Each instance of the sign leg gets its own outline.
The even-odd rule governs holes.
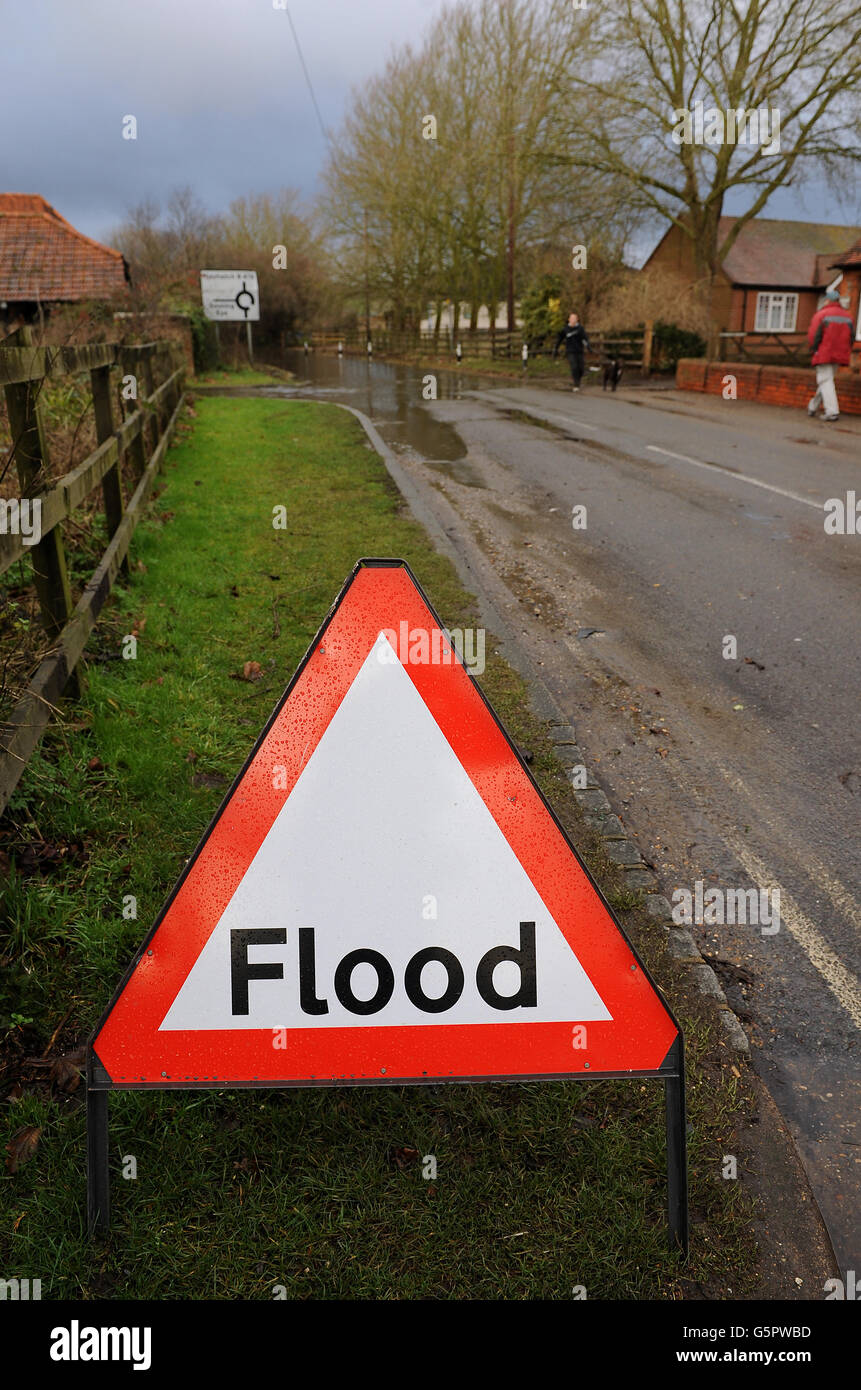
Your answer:
[[[87,1090],[87,1220],[88,1234],[93,1236],[107,1232],[110,1218],[110,1185],[109,1160],[108,1105],[108,1091]]]
[[[247,320],[246,324],[247,334],[248,357],[250,365],[253,362],[252,333],[251,321]]]
[[[686,1258],[689,1250],[687,1154],[687,1130],[683,1044],[680,1036],[677,1045],[677,1073],[666,1078],[665,1083],[668,1189],[668,1221],[671,1246],[680,1246]]]

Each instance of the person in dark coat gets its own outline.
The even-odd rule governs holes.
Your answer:
[[[572,377],[574,393],[579,391],[584,369],[584,348],[591,351],[591,344],[576,312],[571,312],[569,316],[567,325],[563,327],[558,336],[553,356],[557,357],[559,348],[564,341],[565,351]]]

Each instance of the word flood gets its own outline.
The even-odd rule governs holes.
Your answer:
[[[315,927],[298,928],[298,980],[300,1008],[308,1015],[323,1015],[329,1012],[328,993],[331,988],[342,1007],[355,1015],[374,1015],[386,1008],[395,993],[396,975],[388,959],[379,951],[365,946],[346,953],[335,969],[331,985],[326,985],[324,996],[319,996]],[[488,950],[480,959],[475,970],[475,987],[485,1004],[498,1011],[537,1007],[536,936],[534,922],[520,922],[520,947],[502,944]],[[453,951],[439,946],[428,946],[415,953],[404,968],[403,989],[411,1004],[424,1014],[443,1014],[457,1003],[465,988],[466,978],[463,965]],[[231,1005],[233,1016],[249,1015],[249,982],[284,979],[284,962],[251,962],[248,958],[249,947],[287,944],[287,928],[244,928],[231,930]],[[494,982],[494,972],[502,962],[512,963],[519,972],[519,986],[514,993],[500,994]],[[370,966],[376,977],[375,992],[367,999],[359,998],[353,989],[353,973],[361,965]],[[443,967],[447,981],[443,993],[429,996],[423,985],[423,971],[432,961]]]

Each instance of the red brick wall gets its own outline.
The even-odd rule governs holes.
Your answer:
[[[725,376],[735,376],[737,398],[796,408],[806,407],[815,389],[815,373],[813,369],[756,365],[744,363],[709,363],[701,359],[681,359],[677,365],[676,384],[678,389],[721,395]],[[836,383],[841,412],[861,415],[861,374],[848,368],[839,368]]]

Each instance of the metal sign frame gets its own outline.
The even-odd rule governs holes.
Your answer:
[[[297,1089],[312,1087],[396,1086],[454,1084],[492,1084],[550,1080],[656,1079],[664,1081],[668,1184],[668,1226],[671,1246],[688,1254],[689,1238],[684,1041],[680,1026],[656,984],[520,754],[474,677],[461,663],[482,702],[559,833],[662,1006],[677,1033],[659,1068],[504,1075],[403,1077],[395,1076],[236,1081],[215,1080],[113,1081],[94,1049],[94,1042],[115,1007],[199,855],[295,687],[357,574],[363,568],[403,568],[440,630],[444,626],[408,564],[403,560],[364,558],[357,561],[247,757],[123,977],[89,1039],[86,1052],[87,1098],[87,1225],[90,1236],[107,1233],[110,1220],[109,1125],[108,1101],[111,1090]]]

